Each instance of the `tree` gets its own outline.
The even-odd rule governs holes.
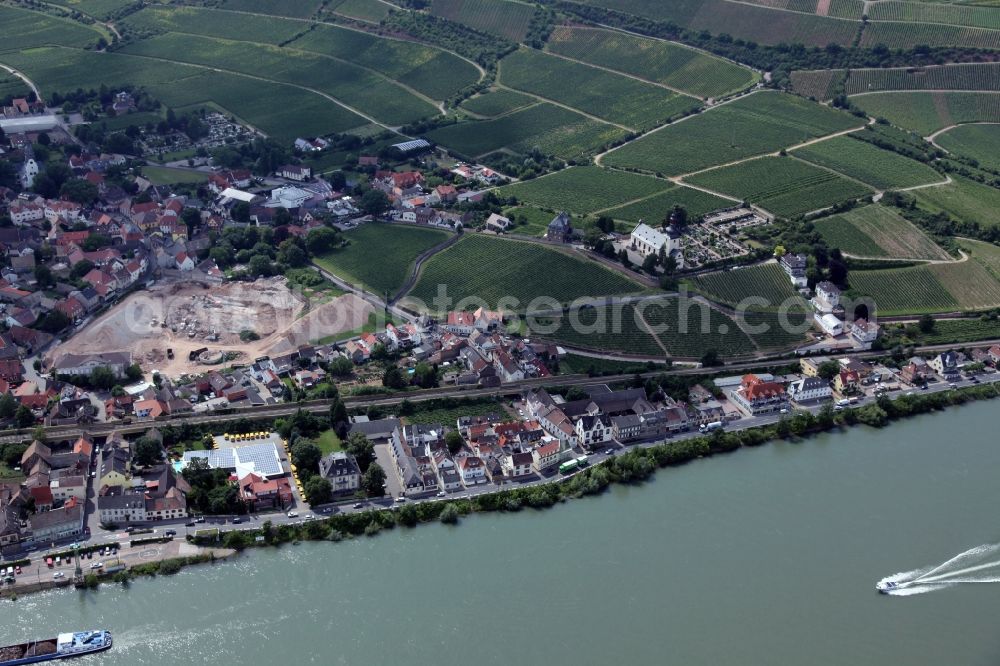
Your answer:
[[[371,465],[375,458],[374,447],[373,443],[363,434],[359,432],[353,432],[348,437],[344,447],[345,451],[356,459],[360,468],[364,471]]]
[[[308,256],[296,240],[289,239],[282,242],[279,246],[277,257],[278,262],[287,266],[294,268],[305,266],[308,262]]]
[[[138,363],[133,363],[126,368],[125,373],[126,378],[134,382],[141,380],[143,377],[143,373],[141,368]]]
[[[272,272],[272,268],[270,260],[266,256],[260,255],[253,255],[248,263],[248,269],[251,275],[256,276],[270,276]]]
[[[89,377],[91,386],[103,390],[109,390],[116,384],[116,378],[111,369],[105,366],[98,366],[92,370]]]
[[[642,265],[642,271],[652,275],[656,273],[657,258],[656,254],[648,254],[644,259]]]
[[[457,524],[460,515],[458,510],[454,504],[449,503],[445,506],[440,515],[439,518],[442,523],[449,524]]]
[[[836,361],[827,361],[819,365],[817,369],[818,376],[829,381],[834,379],[841,371],[841,365]]]
[[[201,225],[201,214],[196,208],[185,208],[181,214],[181,218],[187,227],[189,237],[193,235],[195,230]]]
[[[362,488],[368,496],[379,496],[384,495],[384,490],[383,486],[386,479],[385,472],[377,462],[373,462],[368,468],[364,474],[361,481]]]
[[[0,419],[5,420],[14,416],[18,408],[18,403],[15,397],[9,392],[7,392],[0,396]]]
[[[386,194],[379,190],[373,189],[369,189],[362,197],[360,203],[360,208],[364,213],[378,217],[385,213],[389,209],[390,203]]]
[[[24,405],[20,405],[17,409],[14,416],[16,426],[19,428],[27,428],[35,423],[35,418],[31,410]]]
[[[46,266],[42,264],[37,264],[34,269],[34,276],[40,288],[46,289],[54,285],[55,283],[51,270]]]
[[[777,245],[774,249],[773,256],[779,259],[784,256],[787,252],[786,248],[782,245]]]
[[[312,255],[320,255],[328,252],[334,248],[340,241],[340,236],[334,229],[327,227],[319,227],[312,230],[306,238],[306,248]]]
[[[60,196],[65,199],[83,205],[89,205],[97,199],[98,195],[98,190],[96,186],[87,180],[81,179],[73,179],[64,183],[60,189]]]
[[[322,456],[320,449],[311,441],[307,439],[300,438],[291,448],[291,459],[298,469],[300,474],[308,476],[317,474],[320,460]]]
[[[926,334],[933,332],[936,322],[933,316],[929,314],[924,314],[919,318],[918,323],[919,330],[923,333]]]
[[[89,260],[83,259],[75,264],[74,264],[70,272],[71,278],[78,279],[82,278],[94,268],[94,264]]]
[[[722,364],[719,357],[717,350],[713,349],[708,349],[701,358],[701,365],[704,367],[710,367],[717,366]]]
[[[414,369],[413,382],[423,388],[432,388],[438,385],[438,375],[436,367],[423,362],[418,364]]]
[[[330,502],[332,495],[332,485],[326,478],[316,475],[306,481],[303,487],[306,499],[309,504],[314,506]]]
[[[148,466],[156,464],[162,460],[162,445],[156,439],[149,437],[141,437],[134,443],[134,459],[136,463],[142,466]]]
[[[55,334],[66,328],[71,322],[68,316],[58,310],[51,310],[39,318],[34,327],[49,333]]]
[[[456,455],[463,447],[465,443],[460,433],[456,430],[452,430],[447,433],[445,437],[445,443],[449,451],[452,455]]]
[[[328,369],[331,374],[340,377],[347,377],[353,374],[354,368],[354,363],[344,356],[339,356],[329,363]]]
[[[392,366],[387,368],[383,377],[383,385],[390,388],[399,390],[405,388],[408,384],[401,371],[398,367]]]

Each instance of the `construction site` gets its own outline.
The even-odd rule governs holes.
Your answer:
[[[283,276],[251,282],[214,283],[191,281],[158,284],[148,290],[132,295],[85,326],[82,330],[50,352],[50,359],[66,354],[83,354],[131,350],[134,359],[147,372],[156,371],[168,377],[204,372],[214,365],[252,361],[255,357],[289,350],[312,341],[360,328],[373,310],[371,305],[350,293],[312,307],[304,297],[289,289]]]

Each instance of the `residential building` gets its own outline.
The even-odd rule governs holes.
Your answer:
[[[62,507],[35,514],[29,518],[29,527],[32,541],[36,544],[44,544],[79,536],[83,534],[84,512],[84,503],[72,498]]]
[[[249,473],[238,480],[240,500],[248,506],[248,510],[252,512],[267,509],[283,509],[293,503],[294,497],[289,479],[285,477],[280,477],[272,479],[267,479],[255,473]]]
[[[518,478],[532,474],[534,462],[533,454],[529,452],[517,452],[504,455],[501,461],[501,466],[504,476],[510,478]]]
[[[807,286],[806,270],[807,268],[807,257],[803,254],[795,254],[787,253],[780,258],[779,264],[789,277],[793,285],[797,288],[803,288]]]
[[[574,235],[574,231],[569,213],[561,212],[550,222],[547,228],[546,239],[564,243],[568,243],[572,241]]]
[[[775,382],[765,382],[752,373],[742,377],[740,388],[730,393],[731,400],[743,411],[750,415],[755,415],[787,409],[788,405],[788,396],[783,386]]]
[[[812,376],[797,380],[792,382],[788,385],[787,392],[790,399],[798,403],[803,403],[829,399],[831,398],[833,392],[829,382],[816,376]]]
[[[53,370],[58,374],[76,376],[90,375],[93,370],[100,367],[108,368],[117,376],[123,376],[126,370],[132,363],[132,357],[131,352],[105,352],[107,353],[84,354],[65,353],[53,365]]]
[[[949,351],[939,354],[929,361],[928,365],[934,372],[947,381],[952,381],[960,375],[960,365],[958,355],[952,351]]]
[[[321,459],[319,465],[320,475],[328,480],[335,494],[352,494],[360,488],[361,470],[354,456],[342,451],[330,453]]]
[[[844,369],[834,377],[833,384],[834,391],[840,395],[853,395],[859,393],[861,389],[861,379],[859,373],[853,370]]]
[[[487,219],[485,224],[486,230],[502,233],[508,232],[512,226],[511,220],[505,217],[495,213],[492,213]]]
[[[827,280],[816,284],[815,295],[812,300],[813,305],[818,312],[823,313],[832,313],[840,307],[841,290],[835,285]]]
[[[841,336],[844,332],[844,326],[842,321],[832,313],[826,313],[814,318],[816,325],[826,334],[832,337]]]
[[[463,456],[458,459],[457,464],[457,471],[464,485],[469,486],[487,482],[486,471],[486,465],[480,457],[476,456]]]
[[[547,469],[557,465],[561,462],[563,455],[563,449],[559,441],[552,441],[537,447],[532,450],[532,458],[534,469],[540,473]]]
[[[308,180],[312,177],[312,171],[310,167],[299,165],[284,165],[278,169],[278,175],[284,178],[301,182]]]

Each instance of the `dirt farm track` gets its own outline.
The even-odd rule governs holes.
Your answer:
[[[350,293],[311,307],[304,296],[291,292],[282,276],[248,283],[240,282],[213,284],[191,280],[158,284],[151,289],[130,296],[48,353],[46,358],[50,362],[68,353],[77,354],[129,351],[146,372],[157,370],[167,376],[205,372],[226,352],[233,361],[246,362],[262,355],[281,353],[327,336],[356,329],[364,325],[373,307]],[[240,331],[253,331],[260,339],[248,342],[240,341]],[[189,353],[204,348],[209,349],[201,358],[189,361]],[[173,350],[173,359],[168,358],[167,349]]]

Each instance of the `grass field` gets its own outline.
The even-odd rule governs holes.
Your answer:
[[[950,256],[921,230],[892,209],[875,204],[851,210],[845,213],[814,221],[814,226],[831,248],[838,248],[847,254],[862,257],[881,257],[899,259],[951,260]]]
[[[963,221],[976,223],[984,228],[1000,226],[1000,190],[971,180],[964,179],[959,176],[953,176],[954,182],[944,186],[917,190],[912,193],[922,206],[936,212],[944,211]]]
[[[403,124],[438,113],[431,103],[419,98],[388,79],[347,63],[334,63],[322,56],[306,52],[236,41],[221,40],[192,35],[169,33],[131,44],[122,49],[123,53],[220,68],[231,71],[318,90],[389,125]]]
[[[959,245],[970,255],[968,260],[942,264],[932,264],[906,268],[871,271],[853,271],[848,278],[853,291],[873,298],[883,315],[984,309],[1000,306],[1000,248],[984,242],[964,240]]]
[[[601,29],[561,26],[554,30],[546,45],[548,51],[637,76],[641,78],[661,83],[698,97],[718,97],[753,84],[758,78],[753,71],[739,65],[675,43],[641,37],[630,34]]]
[[[669,182],[649,177],[591,166],[568,168],[550,175],[501,187],[497,194],[502,197],[516,197],[520,202],[556,211],[565,211],[577,214],[585,214],[614,207],[629,201],[648,197],[672,187]]]
[[[797,157],[828,168],[868,184],[880,190],[897,189],[943,181],[944,177],[932,168],[924,164],[853,137],[847,135],[837,137],[796,150],[793,154]]]
[[[173,169],[151,166],[144,166],[142,169],[143,176],[155,185],[166,185],[192,183],[202,183],[207,182],[207,174],[198,172],[181,171]]]
[[[529,4],[504,0],[433,0],[430,9],[432,15],[460,23],[479,31],[496,35],[517,43],[525,38],[535,11],[534,7]]]
[[[935,138],[935,142],[940,146],[950,152],[959,154],[977,160],[981,166],[996,170],[1000,169],[1000,125],[992,124],[985,125],[964,125],[951,129]]]
[[[536,99],[527,95],[506,89],[498,89],[481,94],[465,101],[461,104],[462,108],[476,115],[493,118],[525,107],[537,103]]]
[[[1000,90],[1000,63],[972,63],[911,68],[861,69],[851,70],[846,83],[846,93],[851,94],[891,90]]]
[[[793,287],[788,276],[776,262],[749,267],[701,275],[687,282],[691,289],[714,301],[735,307],[746,299],[763,299],[766,303],[747,303],[755,310],[765,310],[779,307],[790,299],[800,302],[801,298]]]
[[[693,220],[713,211],[734,206],[735,202],[691,188],[682,186],[674,186],[663,192],[636,202],[624,205],[601,213],[615,219],[637,224],[641,220],[651,223],[655,223],[665,218],[674,205],[682,206],[687,211],[689,219]]]
[[[401,225],[367,224],[345,233],[345,238],[351,242],[347,247],[334,251],[316,259],[317,265],[349,282],[361,285],[373,292],[381,295],[388,291],[392,295],[401,288],[409,276],[416,258],[424,251],[448,239],[448,233],[439,230]]]
[[[99,32],[69,19],[58,18],[50,15],[2,5],[0,9],[0,25],[3,31],[3,38],[0,42],[0,53],[47,45],[54,45],[85,48],[95,45],[103,35]]]
[[[521,49],[504,58],[500,63],[500,81],[505,85],[567,106],[610,122],[641,130],[654,126],[697,106],[697,101],[690,97],[678,95],[662,87],[529,49]]]
[[[480,300],[492,308],[501,307],[508,310],[523,310],[534,298],[545,297],[563,303],[582,297],[616,295],[643,291],[642,286],[595,262],[577,258],[565,253],[539,244],[502,239],[483,235],[467,235],[458,243],[435,255],[424,264],[419,280],[408,296],[420,300],[433,309],[439,285],[444,285],[453,305],[467,298],[473,308]],[[505,299],[516,299],[515,303],[505,304]]]
[[[691,178],[691,183],[716,191],[732,195],[754,203],[780,216],[789,217],[825,208],[834,204],[872,194],[868,188],[829,171],[790,157],[765,157],[740,164],[703,173]]]
[[[624,130],[604,123],[592,120],[572,111],[554,105],[542,103],[510,114],[494,120],[464,122],[436,129],[427,133],[427,138],[471,159],[502,149],[525,153],[536,147],[546,153],[566,159],[576,158],[591,152],[611,141],[622,138],[626,134]]]
[[[503,214],[517,224],[512,231],[512,233],[540,238],[546,236],[548,224],[553,220],[554,216],[551,212],[528,206],[517,206],[503,210]],[[520,224],[519,220],[523,216],[525,224]]]
[[[324,457],[329,454],[343,449],[342,442],[333,429],[328,429],[320,433],[321,434],[312,440],[320,450]]]
[[[894,49],[908,49],[921,45],[936,47],[959,46],[994,50],[1000,48],[1000,30],[905,22],[869,22],[864,30],[860,42],[861,47],[870,48],[882,44]]]
[[[803,142],[809,139],[859,126],[862,121],[849,115],[794,96],[776,92],[759,92],[718,107],[653,132],[606,155],[602,161],[608,165],[678,175],[756,155],[768,153]]]
[[[937,130],[959,123],[980,122],[1000,122],[1000,92],[969,93],[961,92],[886,92],[852,97],[851,101],[871,116],[885,118],[897,126],[917,132],[926,137]]]

